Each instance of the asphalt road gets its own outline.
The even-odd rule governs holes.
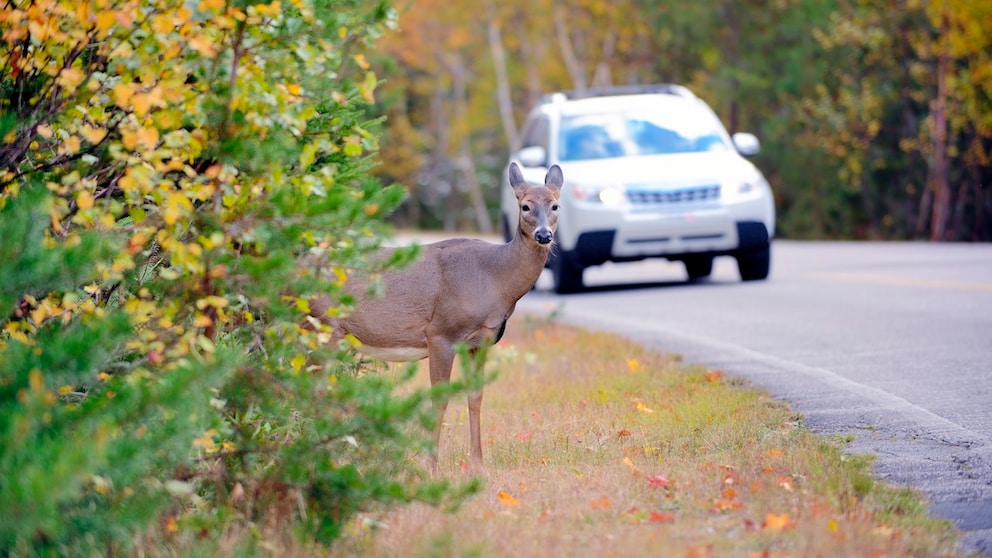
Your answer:
[[[587,292],[559,297],[550,292],[550,277],[543,276],[534,290],[520,301],[517,310],[544,316],[557,308],[564,322],[620,333],[661,351],[681,353],[686,360],[750,379],[803,414],[808,427],[827,437],[853,437],[848,450],[874,454],[877,477],[889,483],[917,488],[929,497],[934,515],[952,520],[963,531],[963,550],[992,555],[992,245],[908,243],[814,243],[775,241],[770,279],[762,282],[741,283],[733,259],[717,258],[710,280],[688,285],[681,264],[659,261],[603,266],[586,270]]]

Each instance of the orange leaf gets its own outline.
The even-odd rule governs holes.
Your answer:
[[[617,433],[617,437],[619,438],[628,437],[632,435],[631,431],[627,429],[622,429]]]
[[[790,518],[788,514],[774,514],[770,513],[766,515],[763,527],[764,529],[774,531],[781,531],[789,527],[791,524]]]
[[[782,476],[777,479],[777,484],[782,488],[789,492],[793,492],[792,478],[788,476]]]
[[[521,501],[505,491],[501,491],[497,493],[498,501],[504,506],[509,508],[519,506]]]
[[[716,511],[725,512],[741,509],[743,507],[743,503],[738,500],[720,499],[714,500],[714,508]]]
[[[720,371],[708,371],[705,375],[706,380],[711,383],[720,383],[723,377],[723,373]]]
[[[640,365],[639,361],[635,359],[627,359],[626,362],[628,367],[631,372],[635,372],[639,370]]]
[[[675,515],[670,512],[664,512],[652,511],[649,518],[648,517],[648,522],[670,523],[675,521]]]
[[[593,509],[608,509],[612,508],[612,501],[607,498],[600,498],[592,500],[590,504]]]

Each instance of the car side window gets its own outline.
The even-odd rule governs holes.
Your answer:
[[[524,132],[521,148],[539,146],[547,150],[549,149],[548,140],[549,133],[548,130],[549,126],[547,117],[540,117],[530,122]]]

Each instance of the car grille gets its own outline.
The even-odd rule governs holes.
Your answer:
[[[720,196],[720,184],[704,185],[671,189],[649,188],[627,188],[626,195],[631,204],[671,204],[694,203],[718,200]]]

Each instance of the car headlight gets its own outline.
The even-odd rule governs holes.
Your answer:
[[[745,180],[738,180],[736,181],[726,181],[722,184],[721,193],[723,197],[733,197],[751,192],[756,189],[756,185],[753,182]]]
[[[616,206],[625,202],[626,198],[625,192],[622,187],[613,185],[605,186],[597,186],[583,185],[572,183],[571,191],[576,199],[587,202],[600,203],[606,206]]]

